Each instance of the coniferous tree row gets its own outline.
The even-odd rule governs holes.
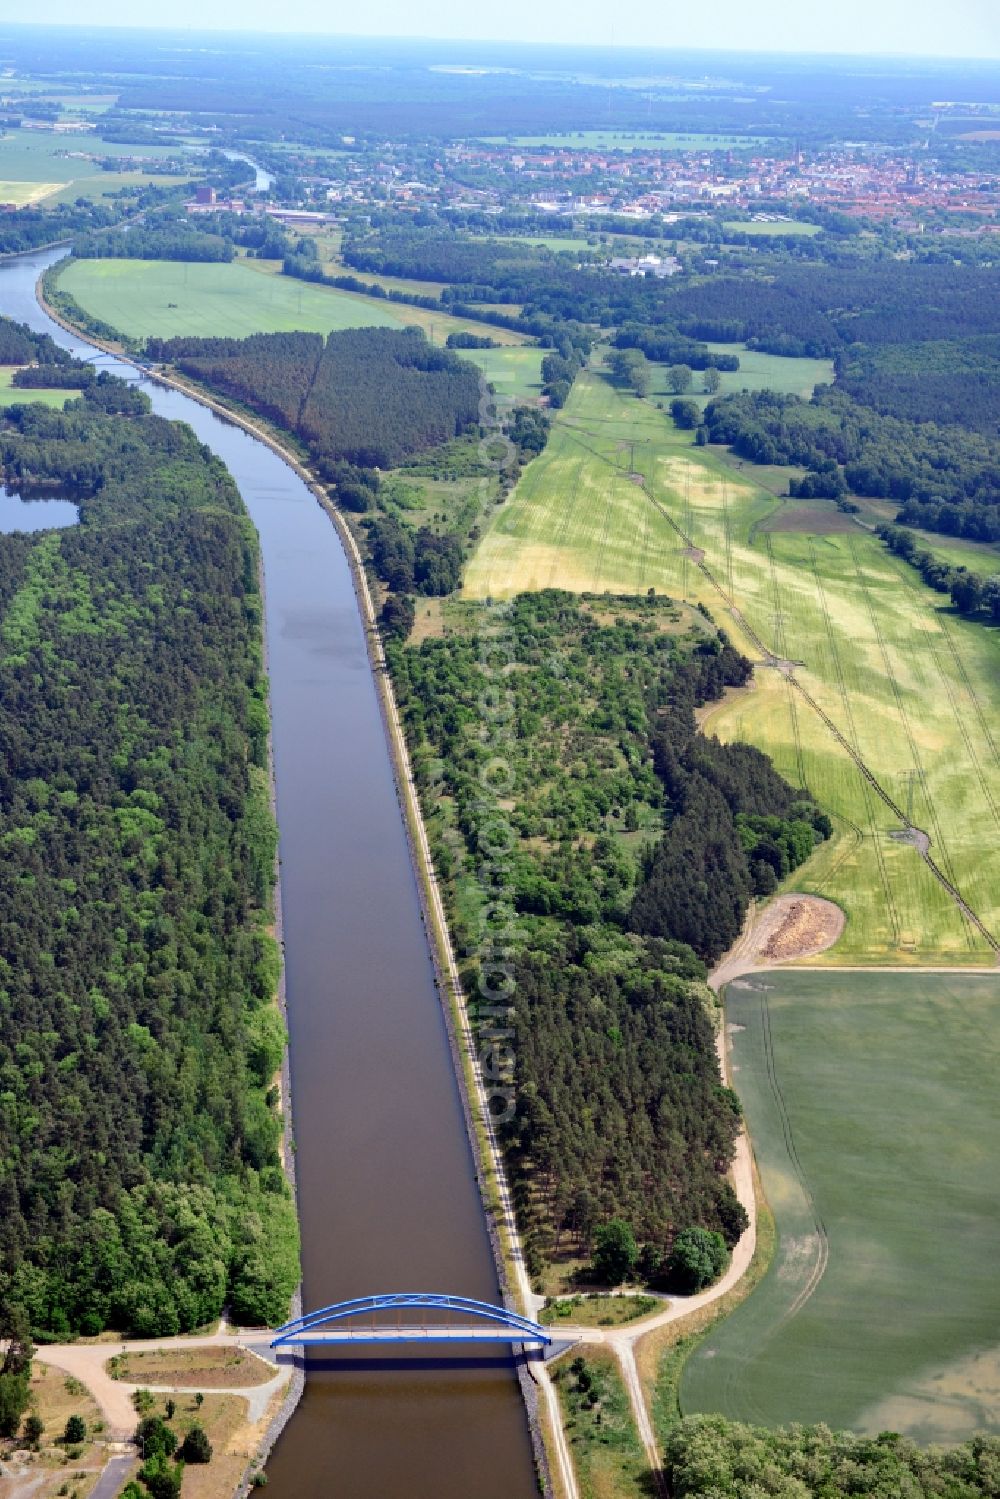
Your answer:
[[[314,334],[259,334],[244,340],[187,338],[149,341],[147,351],[153,359],[173,361],[183,371],[277,421],[303,438],[320,465],[342,459],[366,467],[391,467],[417,451],[444,442],[478,422],[480,374],[473,365],[429,344],[420,329],[363,328],[331,333],[326,340]]]
[[[285,1313],[297,1276],[297,1224],[279,1158],[281,1124],[272,1083],[283,1049],[283,1029],[273,1001],[279,959],[268,931],[275,842],[266,771],[268,715],[260,645],[261,610],[256,539],[229,475],[185,427],[150,415],[142,395],[107,378],[61,412],[27,404],[0,416],[0,468],[7,479],[60,482],[79,498],[80,526],[48,534],[0,536],[0,1211],[0,1302],[24,1307],[37,1337],[97,1333],[109,1326],[133,1334],[171,1334],[203,1325],[229,1304],[237,1320],[268,1323]]]

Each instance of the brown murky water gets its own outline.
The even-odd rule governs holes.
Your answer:
[[[355,1295],[384,1291],[443,1291],[496,1300],[497,1285],[379,712],[348,567],[335,531],[301,481],[269,450],[185,396],[146,385],[158,414],[187,421],[231,470],[260,534],[265,566],[291,1046],[291,1066],[306,1310]],[[269,1462],[269,1493],[283,1499],[525,1499],[537,1492],[525,1413],[510,1361],[470,1350],[469,1358],[311,1358],[306,1393]],[[85,355],[93,352],[52,323],[34,301],[34,281],[58,251],[0,264],[0,310]]]

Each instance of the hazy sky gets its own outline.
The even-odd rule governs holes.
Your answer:
[[[138,7],[132,0],[34,0],[29,9],[18,8],[18,20],[73,24],[174,26],[226,29],[347,33],[368,36],[410,36],[636,45],[831,52],[928,54],[933,56],[1000,57],[1000,0],[711,0],[631,0],[626,6],[603,0],[512,0],[471,6],[467,0],[370,0],[355,8],[319,0],[170,0],[169,6]]]

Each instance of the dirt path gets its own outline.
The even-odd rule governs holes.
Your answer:
[[[80,1380],[94,1397],[108,1426],[110,1440],[126,1441],[135,1429],[137,1418],[131,1395],[140,1387],[161,1388],[157,1386],[135,1384],[113,1379],[107,1371],[106,1364],[109,1359],[124,1352],[156,1352],[172,1349],[184,1350],[206,1347],[253,1347],[268,1343],[273,1335],[270,1331],[257,1330],[247,1333],[221,1332],[203,1337],[182,1337],[145,1341],[83,1343],[39,1346],[34,1355],[40,1362],[51,1365]],[[234,1388],[230,1390],[208,1389],[208,1393],[237,1395],[247,1400],[250,1422],[260,1418],[252,1413],[259,1407],[263,1410],[272,1394],[291,1376],[291,1365],[276,1369],[274,1378],[261,1385]]]
[[[708,982],[717,995],[732,980],[753,971],[817,955],[834,945],[844,930],[845,916],[840,907],[820,897],[798,894],[778,896],[759,912],[752,907],[741,935],[710,976]]]

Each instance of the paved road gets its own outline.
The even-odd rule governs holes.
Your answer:
[[[104,1469],[91,1493],[90,1499],[117,1499],[137,1461],[133,1455],[112,1456]]]

